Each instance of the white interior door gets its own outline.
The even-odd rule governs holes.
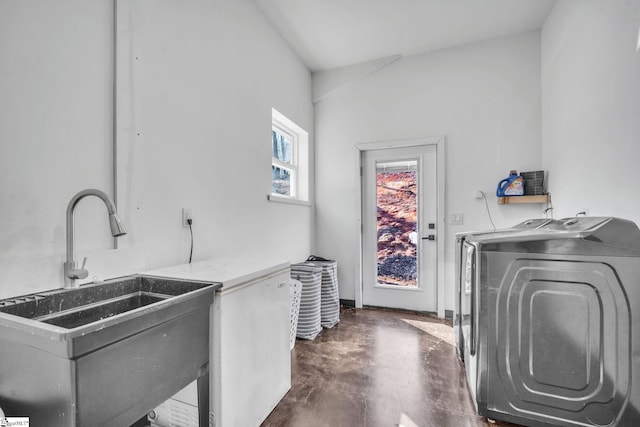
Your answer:
[[[362,253],[363,305],[396,308],[433,312],[437,311],[437,212],[436,145],[421,146],[363,151],[362,204]]]

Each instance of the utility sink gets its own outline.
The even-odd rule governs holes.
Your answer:
[[[130,425],[195,379],[201,379],[199,388],[204,393],[208,391],[208,377],[210,309],[218,283],[189,281],[142,275],[132,275],[99,283],[83,285],[77,288],[54,290],[0,300],[0,406],[8,416],[29,416],[33,425],[61,426]]]
[[[77,288],[65,289],[60,289],[7,299],[0,301],[0,312],[38,321],[57,326],[66,329],[72,329],[134,310],[162,301],[209,287],[212,283],[201,283],[159,278],[150,276],[135,275],[93,284],[83,285]]]

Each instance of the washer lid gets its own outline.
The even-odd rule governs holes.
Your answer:
[[[529,253],[568,254],[585,255],[640,256],[640,230],[634,222],[624,219],[613,217],[572,217],[549,223],[537,229],[527,230],[509,234],[499,233],[480,237],[475,239],[480,249],[486,251],[499,251]]]
[[[525,230],[537,229],[554,223],[561,224],[561,220],[555,220],[547,218],[534,218],[526,220],[508,228],[494,230],[474,231],[460,232],[455,234],[455,239],[460,240],[467,239],[471,237],[494,236],[499,233],[501,235],[518,232]]]

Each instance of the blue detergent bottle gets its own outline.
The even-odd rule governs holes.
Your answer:
[[[496,194],[497,197],[514,196],[519,196],[524,195],[524,179],[522,176],[518,175],[516,170],[511,170],[509,177],[504,179],[499,182],[497,187]]]

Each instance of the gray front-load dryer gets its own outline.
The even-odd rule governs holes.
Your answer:
[[[470,272],[470,260],[467,256],[467,248],[464,242],[472,237],[477,238],[490,236],[495,237],[539,228],[543,226],[554,222],[554,220],[547,218],[536,218],[526,220],[508,228],[493,230],[462,232],[455,234],[455,277],[454,310],[453,323],[454,333],[458,355],[464,361],[465,334],[468,340],[468,333],[470,326],[469,318],[471,313],[470,296],[471,293],[469,276]]]
[[[477,292],[474,290],[477,284],[476,275],[475,249],[468,243],[469,240],[476,241],[484,239],[495,238],[518,234],[539,228],[559,221],[546,218],[527,219],[511,227],[502,229],[459,233],[455,235],[456,246],[455,297],[453,329],[458,355],[465,364],[465,372],[474,403],[478,407],[475,394],[478,381],[478,358],[476,354],[477,340],[478,311],[475,304]]]
[[[634,223],[618,218],[581,217],[561,220],[527,232],[466,238],[473,261],[473,350],[476,373],[475,383],[469,383],[480,415],[531,426],[640,426],[640,231]]]

